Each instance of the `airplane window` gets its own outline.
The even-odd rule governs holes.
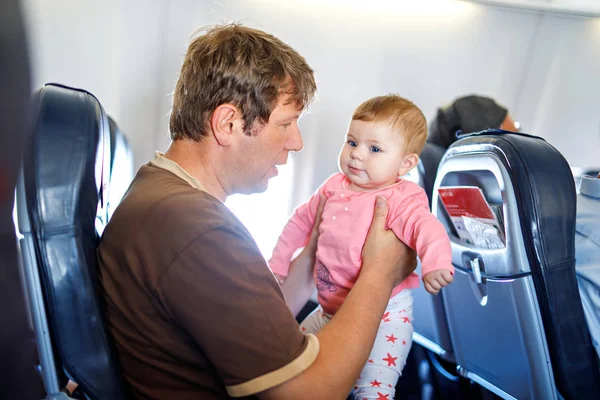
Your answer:
[[[294,171],[293,159],[289,157],[287,165],[278,166],[278,175],[270,180],[268,189],[263,193],[248,195],[235,194],[229,197],[225,204],[241,221],[252,235],[265,259],[269,258],[280,234],[292,211],[290,207],[292,198]]]

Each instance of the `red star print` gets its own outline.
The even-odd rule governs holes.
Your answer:
[[[370,382],[372,388],[373,387],[380,387],[381,382],[379,382],[375,379],[374,381]]]
[[[394,387],[390,384],[388,384],[388,387],[390,388]]]
[[[302,327],[301,330],[304,331],[307,329],[304,327]]]
[[[403,322],[405,323],[409,323],[410,325],[410,318],[406,317],[403,317]]]
[[[389,400],[389,394],[385,394],[385,395],[379,392],[377,392],[378,398],[375,400]]]
[[[389,322],[392,320],[389,317],[389,312],[386,312],[382,317],[383,322]]]
[[[405,345],[408,343],[404,340],[402,340],[402,344]]]
[[[395,344],[395,340],[399,339],[395,337],[394,336],[393,334],[389,336],[386,335],[387,340],[385,341],[388,342],[393,342],[391,343]]]
[[[373,359],[369,359],[368,362],[370,363],[374,363],[374,360]]]
[[[399,313],[401,314],[402,313],[407,312],[405,310],[401,310]]]
[[[394,365],[392,366],[396,366],[396,362],[394,361],[399,357],[393,357],[389,354],[391,353],[387,353],[388,358],[383,358],[382,360],[387,362],[388,363],[388,367]]]

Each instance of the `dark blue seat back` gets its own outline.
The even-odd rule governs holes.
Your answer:
[[[24,237],[25,268],[38,273],[45,310],[56,376],[62,388],[67,377],[77,382],[89,399],[124,399],[126,394],[117,361],[104,325],[102,303],[97,292],[97,273],[96,250],[100,233],[108,219],[106,208],[108,181],[110,170],[110,147],[108,123],[104,110],[96,98],[88,92],[57,85],[46,85],[34,95],[33,134],[23,164],[23,182],[20,194],[27,205],[19,210],[20,229]],[[40,333],[38,341],[45,340]]]
[[[496,130],[489,130],[464,137],[449,148],[441,163],[434,189],[434,213],[443,219],[444,213],[436,192],[442,186],[472,185],[481,187],[489,202],[503,205],[507,244],[505,249],[485,250],[461,242],[456,236],[452,238],[453,262],[457,268],[456,280],[443,293],[453,346],[457,362],[466,376],[495,390],[519,398],[543,398],[590,399],[600,398],[600,373],[585,321],[575,275],[574,236],[576,209],[575,187],[569,166],[563,156],[547,142],[539,137]],[[481,274],[474,273],[477,265],[481,265]]]

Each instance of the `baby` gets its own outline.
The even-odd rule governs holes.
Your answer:
[[[329,177],[306,203],[298,207],[284,228],[268,264],[281,283],[288,274],[291,259],[295,251],[306,244],[315,221],[320,196],[324,195],[327,199],[322,215],[323,219],[320,226],[314,273],[318,293],[319,307],[299,325],[304,333],[314,333],[324,326],[338,310],[357,279],[362,262],[361,253],[372,218],[376,196],[386,197],[388,204],[387,226],[401,240],[416,251],[421,261],[424,286],[429,293],[437,294],[441,288],[452,282],[454,271],[452,264],[450,241],[442,224],[430,212],[426,194],[419,185],[400,178],[416,166],[427,137],[426,119],[420,109],[411,102],[397,95],[374,97],[361,104],[353,114],[339,158],[339,172]],[[405,364],[412,342],[412,300],[411,289],[419,286],[419,277],[414,273],[395,287],[381,322],[373,348],[355,386],[354,395],[356,399],[370,398],[393,399],[397,381]]]

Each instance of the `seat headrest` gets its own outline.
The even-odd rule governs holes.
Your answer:
[[[33,95],[34,123],[29,152],[24,158],[25,184],[37,186],[26,188],[28,193],[37,193],[36,204],[30,204],[28,198],[28,207],[39,220],[39,226],[45,230],[58,229],[75,225],[87,226],[80,213],[85,208],[87,218],[96,219],[96,215],[89,215],[89,202],[99,205],[95,209],[102,224],[94,224],[101,232],[103,224],[107,222],[105,205],[107,194],[110,169],[110,139],[108,135],[108,123],[105,113],[97,99],[87,91],[56,84],[47,84]],[[55,204],[57,199],[64,199],[61,207],[44,207],[44,205]]]

